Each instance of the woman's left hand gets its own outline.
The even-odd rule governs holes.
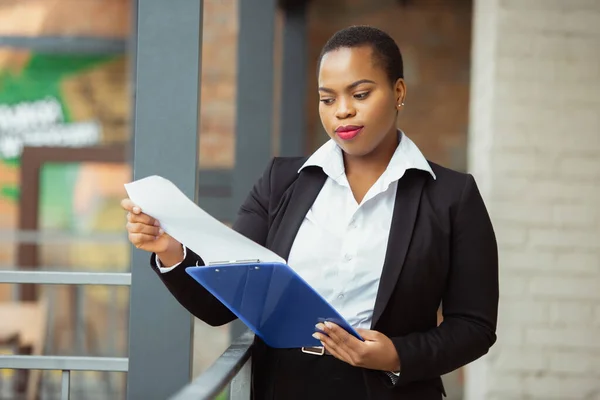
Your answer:
[[[364,341],[358,339],[336,324],[329,322],[316,324],[317,329],[325,333],[317,332],[313,335],[316,339],[321,341],[326,350],[330,352],[333,356],[353,366],[376,370],[400,372],[400,361],[395,347],[390,339],[382,333],[376,331],[359,329],[357,331]]]

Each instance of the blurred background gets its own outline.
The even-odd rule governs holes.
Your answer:
[[[492,217],[500,245],[501,295],[498,341],[488,356],[444,378],[450,399],[600,399],[600,60],[600,0],[313,0],[303,5],[305,51],[291,61],[302,65],[302,95],[299,109],[292,113],[304,123],[295,155],[308,155],[327,140],[318,119],[315,67],[321,47],[333,32],[352,24],[370,24],[389,32],[399,44],[404,58],[408,96],[398,124],[432,162],[475,175]],[[125,219],[118,202],[126,195],[122,185],[132,179],[133,97],[133,60],[129,44],[134,30],[134,4],[127,0],[0,0],[0,270],[130,272],[131,251],[125,236]],[[0,353],[124,357],[128,354],[129,291],[128,287],[0,284]],[[231,177],[240,156],[235,140],[242,131],[235,121],[243,106],[238,100],[240,0],[204,0],[202,22],[202,55],[198,138],[199,204],[228,224],[235,214],[221,206],[235,193]],[[285,33],[287,4],[274,10],[272,154],[278,154],[286,114],[280,111],[287,97],[282,65],[286,65]],[[0,399],[27,398],[33,384],[36,398],[60,398],[61,371],[35,374],[0,368]],[[72,399],[116,399],[125,397],[125,373],[78,372],[72,375]],[[199,376],[230,345],[230,326],[212,328],[194,321],[193,376]],[[261,171],[268,160],[258,160]]]

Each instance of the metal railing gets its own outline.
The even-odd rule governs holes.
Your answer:
[[[129,286],[131,283],[131,273],[106,273],[84,272],[63,272],[41,271],[20,271],[12,270],[10,271],[0,271],[0,283],[9,284],[7,283],[20,284],[46,284],[69,285],[104,285]]]
[[[70,400],[70,375],[71,371],[89,371],[112,372],[128,372],[128,358],[90,357],[75,357],[53,356],[18,356],[4,355],[0,357],[0,368],[36,370],[57,370],[62,371],[61,400]]]
[[[251,391],[251,355],[253,336],[253,332],[247,331],[235,340],[229,347],[207,370],[170,398],[173,400],[204,400],[215,399],[229,387],[229,400],[245,400],[250,399]],[[70,400],[70,391],[71,371],[128,372],[129,358],[54,356],[20,355],[0,355],[0,369],[53,370],[62,371],[61,400]],[[37,284],[96,285],[108,285],[129,286],[131,282],[131,273],[65,272],[36,271],[0,271],[0,283],[25,284]]]
[[[70,371],[128,372],[129,358],[91,357],[41,356],[37,355],[0,355],[0,369],[52,370],[58,370],[62,372],[61,400],[68,400],[70,396]],[[58,284],[75,285],[110,285],[129,286],[131,282],[131,273],[108,273],[29,271],[12,271],[0,271],[0,283],[35,284],[47,284],[54,285]]]
[[[229,400],[250,400],[251,390],[251,355],[253,336],[252,332],[247,331],[236,340],[229,347],[206,371],[170,398],[170,400],[208,400],[215,399],[229,387]]]

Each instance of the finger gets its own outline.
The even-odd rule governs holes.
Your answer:
[[[351,356],[345,347],[342,343],[338,343],[330,337],[318,332],[313,335],[316,339],[320,341],[327,351],[337,358],[349,364],[354,365]]]
[[[152,225],[148,225],[139,223],[132,223],[130,222],[126,224],[126,228],[129,233],[135,234],[139,233],[149,235],[156,237],[161,235],[165,232],[160,228]]]
[[[324,332],[333,339],[337,342],[342,343],[346,346],[353,351],[358,351],[360,347],[361,341],[349,333],[344,329],[333,323],[328,321],[324,322],[325,328]]]
[[[346,356],[350,356],[351,351],[344,340],[338,336],[334,334],[330,326],[327,326],[327,323],[320,323],[316,325],[317,330],[322,332],[321,334],[322,340],[328,344],[328,346],[335,348],[337,352],[342,354]]]
[[[127,221],[129,222],[136,223],[140,223],[148,225],[152,225],[157,227],[161,225],[160,224],[159,221],[155,219],[144,213],[136,214],[129,212],[127,215]]]
[[[157,237],[153,235],[151,235],[140,233],[130,233],[128,236],[131,243],[137,247],[138,248],[142,248],[145,244],[150,243],[155,241]]]
[[[126,198],[121,201],[121,206],[127,211],[133,212],[135,214],[140,214],[141,212],[141,208],[134,203],[131,199],[127,198]]]
[[[328,345],[324,342],[320,342],[328,352],[334,357],[348,364],[352,365],[352,360],[344,353],[339,351],[335,348]]]
[[[121,200],[121,207],[127,211],[128,211],[132,212],[134,207],[136,207],[136,205],[131,199],[127,198]]]

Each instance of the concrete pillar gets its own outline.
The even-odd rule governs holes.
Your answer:
[[[600,399],[600,0],[474,0],[472,75],[469,145],[469,168],[477,180],[488,205],[497,233],[500,250],[501,300],[497,343],[488,355],[467,367],[465,398],[469,400],[518,399]]]

